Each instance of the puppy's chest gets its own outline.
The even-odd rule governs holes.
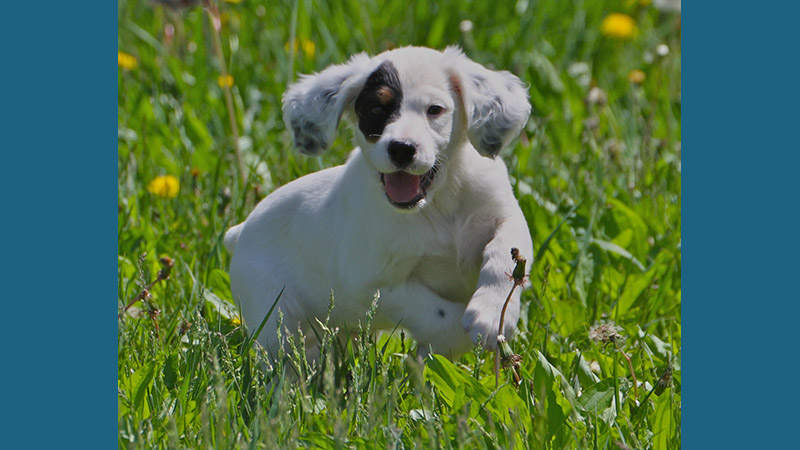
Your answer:
[[[429,242],[424,246],[416,247],[419,253],[409,254],[400,251],[390,258],[391,266],[387,268],[390,276],[382,281],[386,284],[393,284],[414,281],[421,283],[445,299],[456,302],[468,302],[474,292],[478,278],[480,263],[480,254],[472,255],[460,254],[455,239],[449,239],[436,242]]]
[[[476,287],[479,273],[477,265],[466,267],[458,264],[457,256],[453,254],[444,256],[430,256],[419,260],[409,276],[410,280],[418,281],[443,298],[453,302],[466,303],[471,299]]]
[[[345,259],[354,264],[345,266],[340,264],[340,280],[347,280],[348,291],[372,294],[375,290],[410,282],[419,282],[447,300],[466,303],[471,297],[477,285],[483,246],[465,238],[466,225],[472,222],[463,218],[453,218],[449,220],[435,220],[419,223],[414,226],[396,227],[377,236],[370,234],[373,229],[365,230],[356,241],[348,241],[343,251],[350,256]]]

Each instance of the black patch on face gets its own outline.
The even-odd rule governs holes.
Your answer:
[[[445,311],[442,309],[438,309],[438,313],[440,317],[444,318],[445,316]]]
[[[389,60],[381,64],[368,78],[363,89],[356,99],[355,104],[355,110],[359,120],[358,127],[368,141],[373,142],[378,141],[386,125],[395,121],[399,118],[399,112],[402,101],[402,92],[398,73],[395,67]]]

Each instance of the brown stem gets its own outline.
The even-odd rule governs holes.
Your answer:
[[[638,384],[632,364],[630,357],[624,351],[618,347],[619,351],[626,360],[628,364],[628,367],[632,376],[633,380],[634,396],[634,400],[638,402],[638,391],[637,384]]]
[[[503,334],[504,322],[504,318],[507,307],[510,302],[512,296],[515,289],[519,283],[515,279],[515,281],[506,299],[503,307],[501,311],[501,315],[499,325],[499,329],[498,334]]]
[[[123,312],[129,310],[132,305],[141,300],[149,296],[149,290],[153,288],[154,285],[160,281],[168,279],[175,261],[168,257],[162,257],[160,261],[162,265],[162,269],[158,273],[156,279],[148,285],[136,296],[127,304],[123,310]]]
[[[149,290],[161,279],[158,278],[148,285],[136,296],[127,304],[123,310],[123,312],[128,310],[137,302],[145,298],[149,295]]]
[[[504,318],[508,304],[509,304],[514,291],[519,283],[515,279],[514,282],[501,311],[501,318],[500,316],[498,335],[502,335],[504,326]],[[497,348],[495,352],[495,363],[496,387],[497,388],[499,384],[500,368],[500,356],[499,341],[497,344]],[[519,377],[514,370],[515,381],[519,382]]]
[[[512,274],[508,276],[513,282],[511,289],[504,303],[501,313],[499,323],[497,343],[497,348],[495,352],[495,361],[496,389],[499,385],[500,367],[500,354],[501,342],[499,338],[503,334],[505,314],[513,294],[517,286],[524,284],[526,278],[525,273],[525,268],[526,260],[519,252],[518,248],[512,247],[511,252],[512,260],[516,262]],[[516,372],[515,368],[512,366],[512,372],[518,387],[520,380],[519,376]],[[513,355],[505,355],[505,357],[511,358]],[[506,347],[507,352],[510,348]]]

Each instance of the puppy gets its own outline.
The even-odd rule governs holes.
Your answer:
[[[277,308],[282,311],[284,326],[290,331],[303,330],[308,339],[314,339],[309,327],[327,314],[331,291],[336,299],[330,320],[342,329],[357,330],[377,291],[381,292],[373,325],[377,329],[405,328],[417,339],[422,356],[431,351],[455,358],[480,341],[488,349],[495,349],[502,306],[512,285],[506,274],[514,269],[509,249],[516,247],[525,255],[532,255],[532,243],[526,222],[512,193],[506,168],[496,154],[519,134],[531,111],[526,88],[517,77],[506,71],[491,71],[468,59],[457,47],[441,51],[407,46],[370,57],[363,53],[314,75],[304,76],[289,88],[284,97],[284,119],[298,151],[316,156],[332,145],[342,116],[353,122],[356,147],[345,164],[307,175],[276,189],[260,203],[244,222],[229,229],[223,242],[232,256],[230,271],[232,292],[249,327],[258,327],[283,289]],[[272,355],[282,343],[278,342],[277,311],[270,316],[258,339]],[[510,339],[519,320],[519,288],[507,308],[503,334]]]

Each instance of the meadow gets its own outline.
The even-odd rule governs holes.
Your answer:
[[[680,12],[658,10],[650,1],[542,1],[492,2],[472,0],[411,1],[245,0],[211,1],[212,8],[170,8],[145,0],[120,0],[118,20],[118,308],[118,448],[196,449],[391,448],[497,449],[677,449],[681,447],[681,50]],[[478,349],[453,362],[435,355],[422,362],[415,357],[416,344],[400,330],[375,335],[365,319],[355,340],[341,342],[322,317],[318,332],[325,345],[319,365],[305,362],[301,340],[280,359],[269,363],[252,338],[258,324],[243,328],[231,295],[222,236],[272,190],[307,173],[342,163],[351,148],[349,127],[343,126],[333,149],[317,159],[295,153],[281,119],[281,95],[298,74],[318,71],[362,51],[373,54],[402,45],[460,45],[469,57],[489,67],[511,70],[529,85],[533,114],[518,140],[501,154],[533,237],[535,255],[528,255],[531,286],[523,292],[521,321],[510,346],[521,358],[518,384],[505,368],[496,387],[494,355]]]

